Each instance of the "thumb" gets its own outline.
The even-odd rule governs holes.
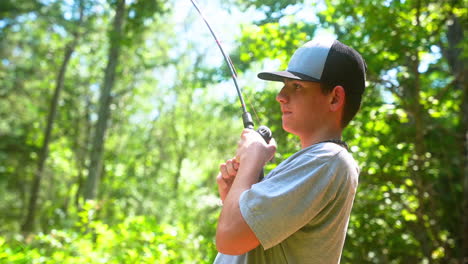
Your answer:
[[[276,152],[277,145],[276,140],[273,138],[272,137],[269,143],[268,142],[268,147],[274,149]]]
[[[269,161],[273,160],[277,147],[277,144],[275,139],[273,138],[272,137],[269,143],[268,142],[268,147],[267,147],[270,153],[270,156],[268,160]]]

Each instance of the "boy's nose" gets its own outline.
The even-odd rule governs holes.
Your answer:
[[[277,94],[276,98],[276,102],[277,101],[280,103],[286,103],[287,101],[287,95],[285,94],[285,90],[284,88]]]

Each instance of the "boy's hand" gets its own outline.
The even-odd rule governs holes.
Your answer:
[[[241,135],[241,138],[238,145],[236,156],[236,161],[240,163],[245,161],[252,162],[260,162],[263,167],[268,161],[272,159],[276,151],[276,142],[273,137],[267,144],[260,134],[255,131],[251,129],[244,129]]]
[[[239,168],[239,164],[234,158],[228,160],[224,163],[220,165],[220,172],[217,177],[218,190],[221,200],[224,201],[231,187],[235,177],[236,177],[238,168]]]

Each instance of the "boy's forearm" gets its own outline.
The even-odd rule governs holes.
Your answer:
[[[245,253],[259,245],[259,241],[244,219],[240,211],[239,200],[242,193],[246,190],[250,189],[252,185],[258,182],[258,176],[262,168],[262,163],[250,161],[248,162],[241,163],[238,173],[225,200],[224,199],[223,207],[218,222],[216,237],[216,244],[219,252],[232,255],[237,255]]]

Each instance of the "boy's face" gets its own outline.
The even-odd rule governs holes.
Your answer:
[[[330,95],[323,94],[321,88],[320,83],[316,82],[294,80],[290,79],[284,79],[284,86],[275,99],[280,103],[282,114],[282,123],[285,130],[302,138],[311,136],[318,132],[321,129],[326,128],[330,118],[329,113],[329,100],[331,100]]]

